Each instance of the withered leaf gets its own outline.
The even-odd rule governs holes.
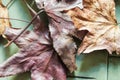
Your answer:
[[[57,12],[59,13],[59,11],[62,11],[71,9],[76,7],[83,8],[82,1],[83,0],[48,0],[50,1],[46,0],[35,0],[37,4],[37,5],[39,8],[44,7],[46,11],[47,11],[51,10],[55,12],[52,13],[56,14],[54,13]],[[59,14],[58,13],[58,15],[59,15]]]
[[[64,63],[71,72],[72,72],[76,69],[75,60],[76,45],[74,41],[73,40],[72,36],[75,36],[75,28],[73,23],[70,17],[66,15],[65,10],[71,9],[75,7],[81,8],[83,7],[82,4],[82,0],[55,0],[35,0],[39,9],[44,8],[46,13],[47,13],[49,21],[49,28],[52,40],[53,40],[53,45],[56,51],[59,55]]]
[[[65,69],[62,64],[56,53],[53,48],[51,43],[49,42],[51,41],[50,38],[48,29],[43,25],[41,25],[42,30],[39,29],[39,32],[37,31],[38,29],[34,29],[34,31],[27,31],[22,34],[19,38],[14,41],[16,45],[20,48],[19,52],[15,54],[2,64],[1,63],[0,70],[0,77],[6,76],[13,75],[24,72],[29,71],[31,72],[31,76],[32,80],[66,80],[66,74]],[[21,29],[10,28],[6,28],[5,32],[4,32],[7,38],[7,39],[11,40],[20,33]],[[39,17],[35,20],[38,20],[37,22],[39,23],[35,24],[34,23],[35,28],[40,28],[40,26],[41,22],[39,22]]]
[[[120,38],[118,37],[120,37],[119,33],[120,35],[120,30],[117,24],[117,22],[115,16],[115,5],[114,0],[83,0],[83,4],[84,8],[82,9],[76,8],[69,10],[67,14],[70,15],[78,31],[84,30],[88,30],[88,32],[83,40],[83,41],[80,46],[78,52],[79,53],[89,53],[95,50],[100,50],[107,49],[110,54],[114,51],[116,51],[119,55],[120,51]]]
[[[0,1],[0,35],[2,35],[5,29],[5,27],[10,27],[11,26],[10,23],[9,19],[5,19],[3,18],[8,18],[9,16],[8,17],[8,12],[7,8],[3,5],[1,0]]]

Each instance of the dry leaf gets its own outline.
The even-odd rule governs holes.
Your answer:
[[[59,55],[64,63],[71,72],[72,72],[76,69],[75,60],[76,45],[71,36],[75,36],[75,28],[73,23],[70,17],[66,15],[67,14],[63,12],[66,10],[71,9],[75,7],[83,8],[82,4],[82,0],[70,0],[72,1],[64,0],[48,0],[50,1],[46,0],[35,0],[39,9],[44,8],[49,18],[49,28],[51,36],[51,37],[53,40],[53,45],[56,51]]]
[[[83,4],[84,8],[83,9],[75,8],[71,10],[68,11],[68,15],[70,15],[78,31],[84,30],[88,30],[88,32],[82,42],[79,48],[78,53],[89,53],[95,50],[100,50],[107,49],[110,54],[114,51],[116,51],[119,55],[120,51],[120,38],[118,37],[120,37],[119,33],[120,35],[120,30],[117,24],[117,22],[115,16],[115,5],[114,0],[83,0]]]
[[[37,5],[39,8],[44,7],[46,11],[47,11],[51,10],[55,12],[52,13],[56,14],[54,13],[57,12],[59,13],[60,11],[67,10],[71,9],[76,7],[83,8],[82,1],[83,0],[48,0],[50,1],[46,0],[35,0],[37,4]],[[59,14],[58,13],[58,15],[59,15]]]
[[[1,0],[0,1],[0,35],[3,34],[3,33],[5,29],[5,27],[10,27],[11,26],[10,23],[9,19],[2,19],[4,18],[8,18],[9,16],[8,17],[8,12],[7,8],[3,5]]]
[[[29,71],[31,72],[31,76],[32,80],[66,80],[66,74],[65,69],[62,64],[59,58],[54,50],[50,41],[51,41],[51,39],[49,35],[49,32],[46,26],[42,25],[41,24],[41,29],[34,29],[34,31],[25,31],[18,39],[14,41],[16,45],[20,48],[19,52],[15,54],[2,64],[1,63],[0,70],[0,77],[8,76],[13,75],[20,73],[27,72],[25,71]],[[7,39],[11,40],[21,32],[21,29],[10,28],[6,28],[5,32],[4,32],[7,38]],[[37,24],[36,23],[34,24],[35,28],[40,28],[41,20],[39,23],[39,16],[36,20]]]

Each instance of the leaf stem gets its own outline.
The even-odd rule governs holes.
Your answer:
[[[28,25],[19,33],[16,37],[7,43],[4,47],[7,47],[8,46],[13,42],[20,36],[21,36],[22,32],[23,34],[24,32],[32,23],[37,17],[37,16],[45,10],[41,9],[32,19]]]
[[[6,4],[6,8],[7,7],[15,0],[11,0]]]
[[[8,18],[0,17],[0,19],[6,19],[15,20],[23,22],[30,23],[29,21],[18,19],[12,18]]]

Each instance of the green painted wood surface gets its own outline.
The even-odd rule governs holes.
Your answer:
[[[77,55],[76,61],[76,65],[77,63],[78,68],[73,74],[76,76],[81,76],[92,77],[97,78],[92,80],[120,80],[119,78],[120,74],[120,59],[119,57],[115,58],[117,57],[109,57],[108,59],[108,52],[106,51],[96,51],[89,54],[82,54],[78,56]],[[31,17],[28,11],[28,10],[22,0],[14,0],[14,2],[9,8],[9,14],[11,18],[21,19],[30,21]],[[18,51],[18,48],[13,44],[10,46],[6,48],[3,47],[4,44],[5,46],[5,42],[6,43],[4,39],[0,38],[0,64],[6,60],[8,58]],[[15,76],[6,77],[4,78],[0,78],[0,80],[30,80],[30,74],[28,71],[27,73],[19,74]],[[16,21],[11,20],[12,26],[15,27],[24,27],[28,24],[27,23]],[[120,23],[120,0],[115,0],[117,4],[116,5],[116,9],[117,7],[116,12],[117,12],[116,14],[118,22]],[[68,80],[91,80],[93,79],[88,79],[72,78],[68,78]],[[6,4],[11,0],[3,0],[4,4]]]
[[[76,72],[75,70],[75,75],[78,75],[91,77],[97,78],[93,80],[106,80],[107,78],[107,70],[106,72],[107,68],[107,52],[103,51],[96,51],[94,52],[90,53],[92,54],[87,54],[81,55],[77,57],[77,62],[78,68]],[[86,80],[84,79],[75,79],[78,80]]]

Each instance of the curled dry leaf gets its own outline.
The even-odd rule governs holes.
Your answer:
[[[79,48],[78,53],[89,53],[95,50],[100,50],[104,49],[109,50],[107,51],[111,54],[114,51],[116,51],[119,55],[120,51],[120,38],[118,37],[120,37],[119,33],[120,35],[120,30],[118,26],[117,27],[117,22],[115,16],[115,5],[114,0],[83,0],[83,4],[84,8],[83,9],[75,8],[68,11],[67,14],[70,15],[78,31],[87,30],[88,30],[88,32],[82,42]]]
[[[11,57],[0,66],[0,77],[9,76],[9,75],[13,75],[24,72],[29,71],[31,72],[31,76],[32,80],[66,80],[66,74],[65,69],[62,64],[56,53],[53,48],[51,43],[49,42],[51,41],[50,38],[48,29],[43,25],[41,25],[41,27],[44,29],[40,30],[40,28],[38,33],[38,31],[35,31],[39,29],[34,29],[34,31],[27,31],[22,34],[18,39],[14,41],[16,45],[20,48],[19,52],[14,55]],[[5,32],[4,32],[7,38],[7,39],[11,40],[21,32],[21,29],[7,28],[6,28]],[[39,28],[41,23],[41,22],[38,21],[40,20],[39,18],[35,19],[40,23],[34,24],[35,28]],[[43,34],[40,34],[41,33]]]
[[[2,35],[5,29],[5,27],[10,27],[11,26],[10,23],[9,19],[5,19],[3,18],[8,18],[9,16],[8,17],[8,12],[7,8],[3,5],[1,0],[0,1],[0,35]]]
[[[75,60],[76,45],[71,36],[75,36],[75,31],[76,31],[73,23],[70,17],[65,14],[67,13],[63,12],[69,9],[75,8],[76,7],[80,8],[84,7],[82,5],[82,0],[68,0],[70,1],[66,0],[48,0],[50,1],[46,0],[35,0],[38,7],[39,9],[44,8],[46,13],[47,13],[49,21],[49,28],[52,40],[53,40],[53,45],[56,51],[59,55],[64,63],[71,72],[72,72],[76,69]]]

